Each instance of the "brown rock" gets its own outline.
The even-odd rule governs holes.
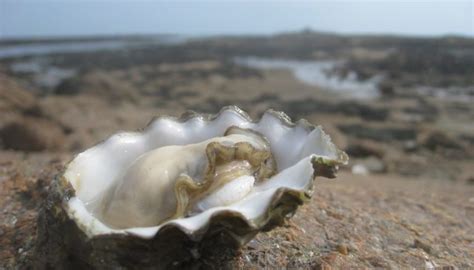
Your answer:
[[[8,149],[25,151],[60,150],[64,144],[65,137],[61,128],[55,123],[45,119],[29,117],[21,117],[23,118],[18,118],[4,125],[0,130],[0,139],[4,148]]]
[[[0,73],[0,111],[7,111],[11,112],[16,111],[28,111],[32,110],[36,107],[36,103],[34,95],[24,89],[17,83],[15,81]]]
[[[329,264],[325,262],[320,262],[322,263],[318,263],[311,269],[318,270],[331,270],[332,268]]]
[[[440,131],[434,131],[426,134],[422,134],[420,137],[421,145],[422,145],[429,149],[433,151],[436,151],[440,149],[454,149],[458,150],[463,148],[462,144],[460,142],[446,134]]]
[[[432,250],[431,246],[424,242],[418,239],[415,239],[413,247],[414,246],[415,248],[419,248],[425,251],[425,252],[429,254],[433,251]]]
[[[372,156],[374,157],[381,158],[385,155],[385,151],[382,145],[378,144],[375,142],[367,140],[355,140],[350,142],[348,146],[345,150],[348,155],[352,157],[368,157]]]
[[[327,255],[322,257],[322,260],[329,265],[329,266],[334,264],[336,261],[338,257],[338,253],[336,252],[332,252],[328,254]]]
[[[54,93],[58,95],[68,95],[87,94],[100,97],[108,100],[112,102],[127,101],[133,102],[137,100],[137,89],[132,86],[129,82],[111,74],[105,72],[95,71],[93,72],[87,73],[81,77],[75,77],[64,81],[56,87]]]
[[[385,97],[393,97],[395,94],[395,89],[393,84],[389,82],[382,82],[379,86],[378,84],[378,89],[381,95]]]
[[[348,255],[349,251],[348,253],[348,249],[346,245],[342,244],[338,245],[337,244],[336,250],[337,248],[337,251],[343,255]]]
[[[387,262],[381,257],[376,256],[373,256],[366,258],[367,262],[373,267],[380,268],[385,268],[385,269],[389,268],[389,266]]]
[[[474,185],[474,176],[471,176],[467,178],[466,181],[467,184]]]

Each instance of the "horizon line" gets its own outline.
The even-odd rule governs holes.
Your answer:
[[[258,37],[268,37],[289,34],[295,34],[307,32],[309,33],[342,36],[382,36],[389,37],[412,38],[444,38],[451,37],[473,39],[474,37],[474,32],[470,34],[462,33],[419,34],[402,32],[374,32],[370,31],[364,32],[332,31],[324,31],[308,28],[302,28],[304,29],[276,31],[271,33],[258,33],[252,32],[230,33],[226,32],[216,33],[198,33],[194,34],[172,33],[163,32],[161,33],[143,32],[125,33],[105,33],[83,34],[66,34],[28,35],[11,35],[5,36],[0,33],[0,41],[35,41],[74,40],[85,40],[114,39],[136,37],[159,37],[170,36],[179,37],[198,38],[202,37],[206,38],[223,37],[243,37],[247,36]]]

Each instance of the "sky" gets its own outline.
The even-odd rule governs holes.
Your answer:
[[[0,0],[0,38],[101,35],[130,34],[158,34],[167,33],[187,35],[250,34],[271,34],[290,31],[296,31],[308,28],[317,31],[357,34],[390,34],[435,36],[451,34],[474,37],[474,0],[325,0],[303,1],[294,0],[280,1],[262,0],[258,1],[242,0],[176,0],[172,1],[156,0],[103,0],[99,1],[85,0]]]

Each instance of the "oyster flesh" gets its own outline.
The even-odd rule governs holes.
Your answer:
[[[186,145],[175,145],[161,147],[145,153],[136,159],[117,182],[112,185],[102,201],[99,214],[104,223],[116,228],[139,227],[146,227],[160,225],[163,221],[191,215],[196,212],[201,212],[213,207],[225,206],[238,201],[249,193],[255,183],[267,178],[276,173],[275,163],[271,154],[269,144],[264,137],[253,131],[241,129],[233,126],[226,131],[224,136],[212,138],[202,142]]]

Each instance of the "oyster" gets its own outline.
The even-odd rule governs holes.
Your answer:
[[[314,176],[334,177],[339,165],[347,163],[347,155],[336,148],[320,127],[314,127],[303,119],[294,124],[283,112],[267,111],[258,122],[254,122],[238,107],[227,107],[215,116],[187,113],[180,119],[165,117],[156,119],[142,132],[118,134],[76,156],[53,183],[50,195],[39,221],[39,245],[39,257],[45,265],[62,268],[71,266],[104,268],[123,267],[137,268],[146,267],[168,268],[188,261],[207,248],[216,249],[219,244],[229,247],[243,245],[262,230],[268,230],[279,224],[294,212],[298,206],[311,197]]]
[[[264,137],[252,131],[238,128],[233,126],[228,129],[222,137],[216,137],[198,143],[183,145],[164,146],[145,153],[138,157],[125,171],[123,176],[113,183],[101,201],[97,216],[106,224],[114,228],[148,227],[159,225],[164,221],[191,215],[214,207],[230,205],[246,196],[251,190],[255,183],[272,176],[276,171],[269,144]]]

